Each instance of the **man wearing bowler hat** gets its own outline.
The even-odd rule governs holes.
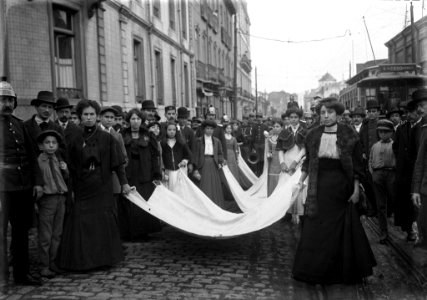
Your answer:
[[[402,120],[403,111],[399,108],[397,107],[395,107],[386,113],[386,118],[393,122],[394,128],[395,132],[396,131]]]
[[[141,104],[141,111],[145,112],[147,116],[146,123],[147,124],[152,122],[155,121],[155,116],[157,113],[157,109],[155,106],[153,101],[151,100],[144,100]]]
[[[24,122],[24,124],[32,139],[33,144],[37,145],[36,137],[43,131],[48,130],[54,130],[62,133],[63,131],[60,125],[52,121],[51,117],[56,106],[56,102],[53,93],[49,91],[40,91],[35,99],[31,100],[31,105],[35,107],[36,113],[31,118]],[[68,163],[68,155],[66,149],[65,141],[61,141],[59,145],[58,155],[60,155]]]
[[[63,135],[65,138],[65,143],[68,145],[75,137],[80,135],[82,131],[81,128],[74,124],[71,120],[71,116],[73,105],[70,104],[67,98],[61,98],[63,97],[57,99],[55,109],[58,119],[54,122],[61,126]]]
[[[179,107],[178,110],[178,116],[177,114],[178,123],[182,137],[187,144],[190,150],[193,151],[194,149],[195,135],[193,130],[188,125],[187,120],[189,116],[189,113],[186,107]]]
[[[413,100],[416,107],[417,113],[421,118],[417,123],[413,125],[410,135],[410,146],[409,150],[412,162],[415,163],[420,145],[422,135],[426,132],[425,128],[427,128],[427,88],[421,88],[412,93],[412,102]]]
[[[352,125],[353,129],[355,129],[357,133],[360,133],[360,130],[363,122],[366,116],[366,112],[364,108],[359,106],[357,106],[350,115],[352,119]]]
[[[7,231],[9,221],[12,227],[11,234],[13,246],[11,250],[13,259],[13,278],[16,284],[29,285],[41,285],[40,281],[29,275],[28,233],[30,229],[35,199],[41,197],[43,192],[43,179],[37,163],[36,145],[31,138],[22,120],[14,116],[13,112],[17,106],[17,96],[10,83],[0,80],[0,127],[2,131],[0,138],[0,258],[0,285],[9,279],[7,252]]]
[[[412,226],[416,219],[416,215],[414,209],[411,199],[411,185],[413,169],[413,163],[410,158],[409,147],[410,149],[410,132],[414,125],[421,119],[417,111],[417,106],[415,100],[410,100],[406,107],[406,120],[399,125],[395,133],[392,146],[396,159],[395,197],[394,225],[401,227],[401,230],[407,233],[407,242],[415,241],[417,237],[416,231],[414,230]]]
[[[416,245],[427,249],[427,168],[427,107],[427,88],[420,88],[412,94],[412,99],[417,107],[417,112],[423,118],[415,125],[414,125],[411,131],[411,150],[410,148],[411,160],[416,156],[412,181],[412,197],[413,203],[418,210],[419,215],[417,221],[419,232],[419,240],[417,240]]]

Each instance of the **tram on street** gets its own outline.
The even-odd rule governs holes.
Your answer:
[[[385,63],[376,66],[368,67],[346,81],[348,86],[340,92],[340,100],[347,108],[353,110],[356,106],[366,107],[366,101],[375,99],[379,102],[382,112],[388,111],[394,107],[405,107],[407,102],[411,100],[411,94],[419,88],[427,86],[427,76],[423,74],[419,65],[413,64],[389,64]]]

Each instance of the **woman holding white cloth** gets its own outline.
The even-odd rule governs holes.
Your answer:
[[[166,127],[166,136],[162,139],[161,143],[163,164],[164,168],[164,180],[167,184],[168,189],[175,192],[177,185],[177,171],[181,169],[185,170],[185,174],[187,174],[187,166],[192,156],[191,152],[179,133],[177,133],[177,125],[173,122],[169,122]]]
[[[290,126],[282,131],[279,135],[276,150],[279,151],[279,160],[282,172],[289,173],[291,176],[295,171],[297,166],[301,160],[305,155],[306,152],[304,144],[307,133],[306,127],[305,129],[300,122],[300,118],[302,117],[302,110],[295,108],[291,108],[286,111],[286,114],[290,121]],[[303,209],[302,197],[298,197],[296,202],[291,206],[288,212],[292,214],[294,222],[298,223],[299,216],[302,216],[304,212]]]

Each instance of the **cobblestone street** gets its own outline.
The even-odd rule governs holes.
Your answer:
[[[425,299],[426,291],[422,289],[411,271],[399,255],[394,252],[390,246],[380,245],[375,234],[367,230],[378,264],[374,274],[364,286],[312,286],[294,281],[291,277],[291,272],[298,231],[298,226],[281,221],[262,231],[226,240],[211,240],[188,236],[170,227],[166,227],[147,242],[123,244],[127,259],[113,268],[94,271],[86,274],[68,273],[46,281],[42,287],[4,286],[0,299],[225,299]],[[35,259],[34,243],[32,243],[32,255]]]

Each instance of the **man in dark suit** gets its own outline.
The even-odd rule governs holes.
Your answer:
[[[77,136],[81,134],[81,128],[73,123],[71,120],[71,112],[73,107],[66,98],[58,98],[56,102],[55,110],[57,115],[57,120],[54,122],[61,127],[63,134],[65,138],[65,143],[68,144]]]
[[[410,147],[410,133],[412,128],[420,118],[417,112],[417,107],[416,102],[412,100],[407,104],[407,119],[398,126],[394,136],[392,147],[396,160],[395,196],[394,213],[394,224],[401,227],[401,229],[407,233],[407,241],[416,241],[416,233],[412,227],[413,222],[416,220],[414,208],[411,199],[411,184],[413,169],[413,165],[410,158],[409,145]]]
[[[13,277],[16,284],[31,285],[41,285],[40,281],[29,275],[28,234],[31,224],[34,205],[34,200],[43,194],[43,179],[37,163],[37,148],[30,136],[23,122],[12,114],[17,105],[17,97],[11,85],[5,81],[0,81],[0,88],[0,191],[0,282],[8,280],[7,240],[7,228],[10,221],[13,247],[11,249],[13,260]]]
[[[54,130],[62,134],[63,131],[60,125],[51,120],[51,118],[53,111],[56,106],[56,102],[53,93],[49,91],[40,91],[37,96],[37,98],[31,101],[31,105],[35,107],[37,113],[31,117],[31,118],[24,122],[26,128],[32,139],[33,144],[37,145],[36,137],[43,131],[48,130]],[[68,163],[68,155],[66,149],[66,145],[64,141],[59,144],[59,150],[58,154]]]
[[[178,116],[177,114],[179,132],[184,141],[187,145],[192,153],[194,152],[195,148],[195,134],[193,130],[189,125],[188,127],[188,121],[187,121],[189,114],[189,113],[186,107],[179,107],[177,111],[178,111]],[[193,167],[193,166],[191,162],[192,159],[190,159],[190,163],[188,166],[189,173],[192,173]]]
[[[379,117],[380,111],[380,107],[379,103],[375,100],[367,100],[367,117],[363,122],[359,134],[362,147],[363,154],[363,158],[366,170],[368,170],[368,162],[371,148],[379,139],[377,131],[377,124]],[[370,172],[367,171],[364,179],[362,183],[365,189],[368,200],[367,216],[371,217],[376,215],[377,211],[375,195],[373,189],[373,183],[372,178]]]
[[[263,117],[261,113],[256,113],[256,122],[252,127],[252,136],[253,146],[252,148],[256,151],[259,158],[259,160],[256,166],[256,175],[259,176],[262,174],[264,165],[265,137],[265,132],[269,133],[268,132],[268,128],[263,122]]]

